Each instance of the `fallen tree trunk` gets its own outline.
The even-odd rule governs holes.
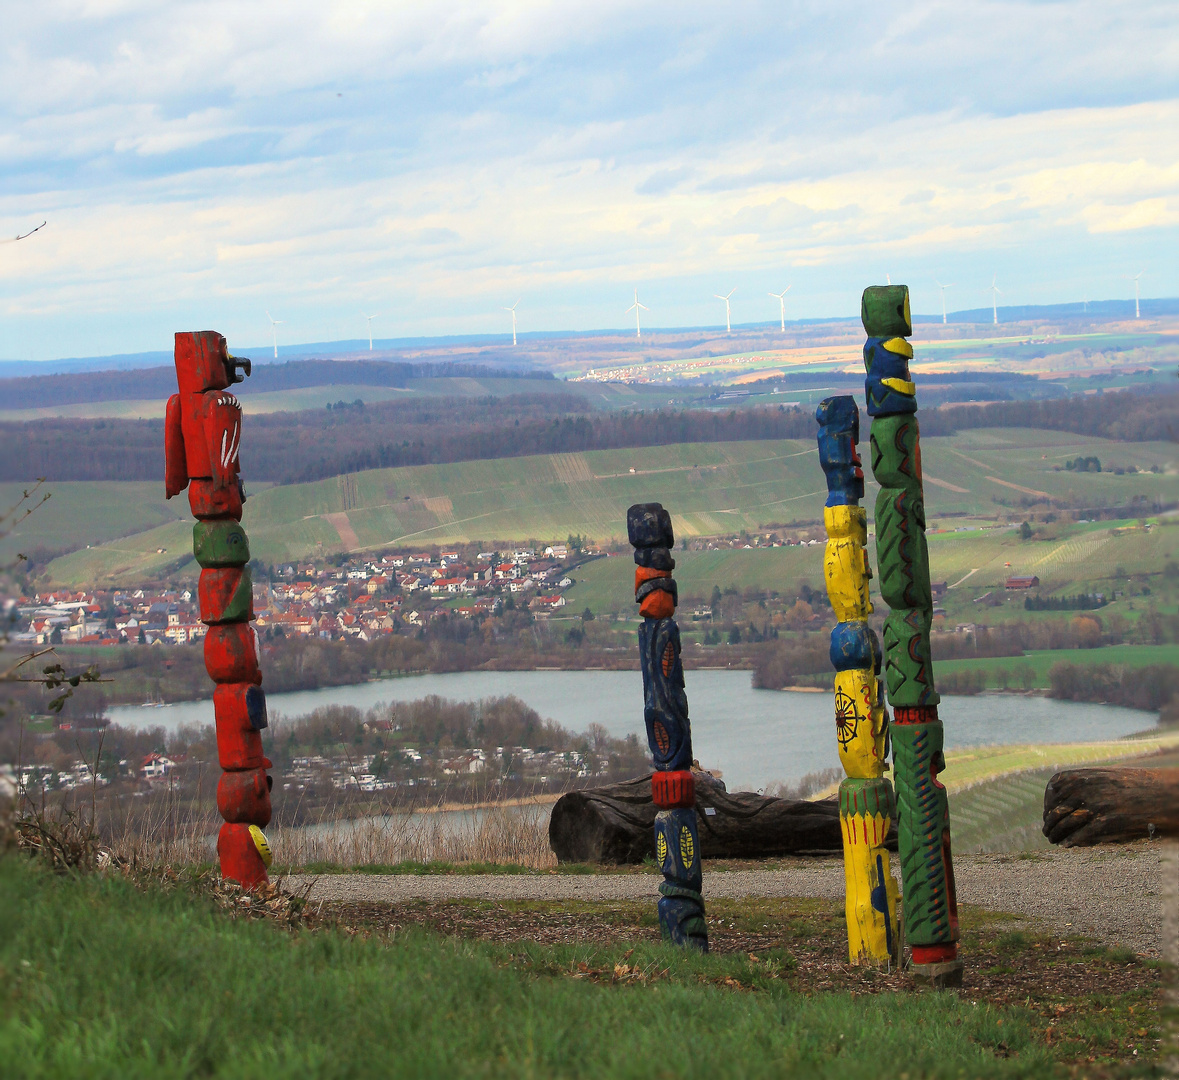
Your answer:
[[[1094,767],[1062,771],[1052,776],[1045,788],[1043,834],[1053,843],[1067,847],[1131,841],[1156,836],[1179,836],[1179,768]]]
[[[702,858],[757,858],[803,853],[829,853],[843,850],[837,799],[813,802],[785,800],[746,792],[728,793],[720,783],[710,781],[706,774],[697,774],[696,805]],[[553,807],[549,829],[550,846],[561,862],[637,863],[654,854],[654,822],[657,810],[651,799],[650,775],[617,784],[565,794]],[[888,844],[894,851],[896,846],[894,825]]]

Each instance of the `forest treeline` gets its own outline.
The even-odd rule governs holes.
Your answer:
[[[815,421],[810,407],[760,406],[724,409],[668,409],[615,412],[587,411],[586,399],[578,394],[556,392],[483,397],[416,397],[412,400],[366,404],[359,400],[330,408],[248,416],[241,451],[244,478],[290,484],[368,469],[680,443],[815,438]],[[58,419],[0,423],[0,480],[26,482],[41,476],[49,480],[153,480],[163,477],[163,424],[161,420]],[[998,402],[927,409],[920,413],[923,434],[937,436],[978,427],[1021,427],[1059,430],[1128,441],[1165,440],[1179,438],[1179,392],[1148,394],[1120,392],[1051,400]]]
[[[254,365],[246,388],[251,394],[330,385],[404,388],[415,379],[458,378],[520,378],[553,380],[553,373],[532,368],[502,368],[463,362],[413,363],[409,362],[304,360]],[[143,369],[70,373],[0,379],[0,398],[8,409],[34,409],[48,406],[119,400],[164,400],[177,391],[175,368],[170,365]]]
[[[1179,644],[1179,615],[1163,612],[1151,607],[1134,622],[1119,614],[1080,614],[1068,620],[1011,621],[995,627],[978,627],[971,633],[934,632],[930,637],[934,661],[992,658],[1019,658],[1029,651],[1056,650],[1089,650],[1117,644]],[[753,686],[772,690],[814,683],[813,675],[826,678],[832,669],[825,635],[807,634],[797,638],[783,638],[760,645],[753,654]],[[939,688],[949,693],[976,692],[985,686],[985,678],[972,691],[970,679],[948,674],[937,678]],[[1052,696],[1069,696],[1054,691]],[[1104,700],[1085,696],[1084,700]]]
[[[339,405],[329,409],[248,416],[240,451],[244,479],[289,483],[309,481],[369,469],[676,443],[779,439],[813,437],[815,422],[810,410],[774,406],[722,411],[673,409],[642,412],[585,413],[585,400],[575,395],[524,394],[485,398],[416,398],[409,402]],[[0,479],[18,481],[42,477],[52,480],[145,480],[162,478],[163,421],[53,419],[0,426]]]
[[[1160,710],[1179,695],[1179,666],[1163,664],[1133,668],[1126,666],[1101,663],[1080,665],[1062,662],[1053,665],[1049,672],[1049,696],[1064,700],[1098,702],[1146,710]]]

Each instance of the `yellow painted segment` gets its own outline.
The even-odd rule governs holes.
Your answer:
[[[871,573],[867,560],[866,541],[867,537],[866,508],[851,506],[824,507],[824,521],[829,537],[825,550],[824,569],[826,587],[837,621],[865,620],[873,610],[869,597],[869,584]]]
[[[885,378],[881,380],[882,384],[900,393],[910,396],[915,396],[915,384],[911,381],[903,380],[895,378]]]
[[[846,888],[845,899],[850,961],[880,964],[897,959],[898,942],[889,935],[889,927],[896,927],[897,888],[890,871],[889,855],[883,845],[891,821],[878,814],[842,817]],[[848,777],[860,779],[882,778],[887,767],[884,751],[887,720],[878,677],[870,668],[839,672],[835,674],[837,740],[841,763]],[[824,507],[824,522],[828,537],[824,559],[824,575],[829,598],[838,622],[864,622],[873,609],[868,595],[871,572],[868,560],[866,508],[853,506]],[[874,896],[878,906],[883,902],[884,912],[873,906]],[[894,340],[907,348],[907,343],[899,338]]]
[[[888,927],[896,927],[897,888],[891,872],[889,852],[883,845],[891,820],[878,814],[873,816],[855,815],[841,819],[843,838],[845,870],[845,908],[849,947],[849,958],[852,963],[883,963],[888,960],[896,961],[899,944],[894,935],[890,943]],[[879,911],[872,903],[873,894],[883,883],[886,912]]]
[[[903,338],[899,337],[895,337],[882,342],[883,346],[886,350],[896,354],[903,355],[910,359],[914,358],[914,352],[910,343]]]
[[[272,865],[273,855],[267,839],[261,828],[256,825],[250,825],[248,831],[261,858],[265,867],[268,868]]]
[[[884,756],[884,709],[878,699],[878,681],[871,669],[858,669],[835,673],[836,730],[841,763],[848,777],[867,779],[882,777],[886,767]]]

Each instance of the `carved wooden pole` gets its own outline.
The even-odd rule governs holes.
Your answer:
[[[903,885],[904,934],[911,948],[914,974],[939,986],[961,985],[962,963],[957,959],[958,921],[951,852],[947,795],[936,777],[944,768],[944,731],[938,715],[930,647],[932,609],[915,388],[909,373],[912,328],[907,285],[866,288],[862,298],[862,322],[868,337],[864,347],[867,409],[872,419],[870,439],[872,471],[881,487],[874,512],[881,594],[891,609],[884,623],[885,668],[888,696],[894,714],[891,728],[897,801],[899,852]]]
[[[652,799],[658,810],[655,819],[656,852],[664,876],[658,910],[663,939],[707,952],[708,946],[702,887],[702,870],[696,813],[690,724],[683,675],[679,629],[673,617],[678,593],[671,574],[675,564],[670,552],[675,543],[669,513],[658,503],[631,505],[627,517],[628,534],[636,563],[635,596],[644,620],[638,633],[643,680],[645,725],[655,767],[651,782]]]
[[[859,409],[853,397],[843,396],[824,400],[817,409],[819,459],[827,479],[829,493],[824,510],[824,522],[828,536],[824,562],[826,587],[838,622],[831,634],[830,658],[835,670],[836,729],[840,759],[847,776],[839,790],[846,882],[845,898],[850,960],[854,963],[883,963],[897,960],[899,948],[896,919],[896,888],[885,843],[895,811],[892,785],[883,775],[887,766],[888,720],[880,678],[881,650],[877,637],[866,621],[873,608],[869,598],[870,571],[866,547],[867,531],[866,510],[858,504],[865,491],[859,451]]]
[[[217,790],[217,806],[224,820],[217,841],[222,876],[250,889],[266,882],[271,855],[263,829],[271,818],[269,760],[264,757],[260,732],[268,723],[256,634],[250,623],[253,617],[248,539],[240,523],[245,497],[239,475],[238,458],[242,416],[240,405],[227,388],[250,374],[250,361],[230,357],[222,335],[209,331],[176,334],[174,355],[179,391],[168,400],[165,433],[165,480],[168,499],[188,488],[189,502],[194,517],[194,554],[201,569],[198,589],[201,621],[209,626],[204,645],[205,666],[215,683],[214,702],[218,755],[223,772]]]

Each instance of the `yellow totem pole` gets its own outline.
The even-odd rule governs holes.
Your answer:
[[[881,649],[875,634],[866,623],[870,612],[866,509],[858,504],[864,493],[863,471],[858,453],[859,415],[855,399],[849,396],[824,399],[817,412],[820,462],[826,475],[829,493],[823,515],[828,538],[824,562],[825,583],[838,622],[831,635],[830,657],[835,670],[836,727],[840,759],[847,777],[840,785],[840,812],[845,861],[846,907],[850,959],[854,963],[881,963],[898,960],[899,944],[896,917],[897,888],[891,874],[889,854],[884,845],[895,812],[892,784],[883,776],[887,767],[888,721],[880,679]]]

